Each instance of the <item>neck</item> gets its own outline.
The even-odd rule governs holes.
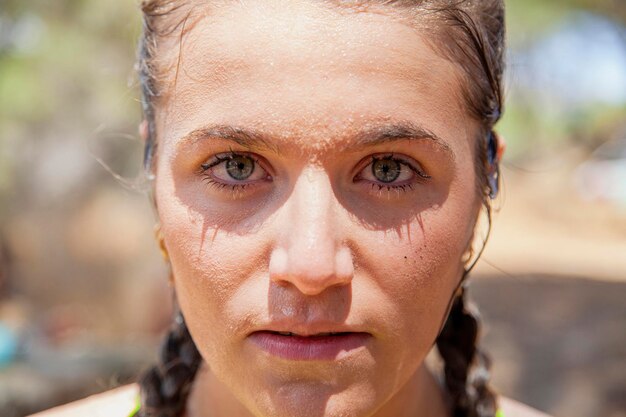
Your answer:
[[[442,388],[425,364],[423,363],[405,385],[371,417],[416,417],[429,416],[446,417],[450,416],[446,401],[446,396]],[[186,417],[254,417],[252,413],[240,402],[234,396],[230,390],[214,377],[207,365],[203,362],[196,376],[188,401]]]

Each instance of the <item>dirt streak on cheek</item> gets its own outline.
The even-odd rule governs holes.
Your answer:
[[[387,260],[371,267],[378,269],[376,275],[395,278],[380,283],[385,293],[392,294],[400,300],[397,305],[410,308],[414,314],[423,314],[432,310],[439,311],[439,304],[446,304],[443,300],[451,292],[459,278],[460,261],[463,250],[464,233],[459,233],[460,221],[448,220],[449,216],[435,213],[422,213],[422,222],[415,221],[408,226],[411,236],[410,240],[405,236],[389,236],[377,240],[389,246]],[[380,260],[380,255],[372,255],[369,259]],[[462,230],[466,229],[464,224]]]

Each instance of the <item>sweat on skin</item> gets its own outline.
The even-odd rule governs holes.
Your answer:
[[[333,7],[305,2],[251,2],[196,6],[182,41],[174,36],[163,45],[163,62],[171,61],[161,79],[171,86],[157,102],[156,121],[158,137],[155,191],[162,232],[174,273],[177,298],[193,338],[208,366],[199,373],[189,404],[190,416],[386,416],[445,415],[443,394],[425,369],[424,358],[431,349],[452,294],[459,281],[480,204],[476,189],[474,143],[479,126],[464,110],[457,66],[438,55],[420,30],[382,8],[360,13],[344,13]],[[370,335],[362,347],[338,355],[333,361],[292,361],[269,354],[250,340],[252,333],[284,325],[300,329],[361,332]],[[217,156],[234,153],[251,157],[259,176],[243,185],[228,179],[222,163],[206,171],[201,168]],[[374,158],[393,158],[402,161],[403,184],[381,184],[370,174]],[[385,136],[385,132],[410,131],[422,134],[404,137]]]

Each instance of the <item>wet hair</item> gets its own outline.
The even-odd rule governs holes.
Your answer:
[[[492,129],[501,116],[503,107],[502,80],[504,65],[504,0],[373,0],[349,1],[333,0],[333,4],[348,7],[371,4],[411,10],[429,32],[428,40],[432,42],[436,52],[460,67],[462,95],[468,113],[480,126],[475,150],[476,160],[477,192],[481,198],[489,220],[491,212],[490,200],[497,191],[498,171],[494,155],[498,141]],[[452,417],[494,417],[497,409],[497,397],[489,386],[489,358],[478,348],[479,320],[477,310],[466,307],[464,280],[472,265],[466,269],[458,291],[450,302],[449,311],[435,343],[444,363],[445,384],[450,398]],[[175,70],[178,63],[166,65],[158,61],[159,47],[165,38],[178,36],[180,41],[190,26],[191,0],[142,0],[143,32],[139,43],[137,69],[140,81],[143,111],[147,126],[147,137],[144,156],[144,168],[151,173],[156,147],[155,108],[163,94],[162,74]],[[159,362],[140,377],[141,406],[138,417],[178,417],[183,414],[190,389],[201,362],[201,357],[187,329],[181,312],[177,310],[174,321],[162,344]]]

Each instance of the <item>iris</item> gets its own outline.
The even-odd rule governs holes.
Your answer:
[[[402,167],[400,163],[392,159],[382,159],[376,160],[372,163],[372,173],[376,179],[384,183],[390,183],[396,180],[400,175]]]

